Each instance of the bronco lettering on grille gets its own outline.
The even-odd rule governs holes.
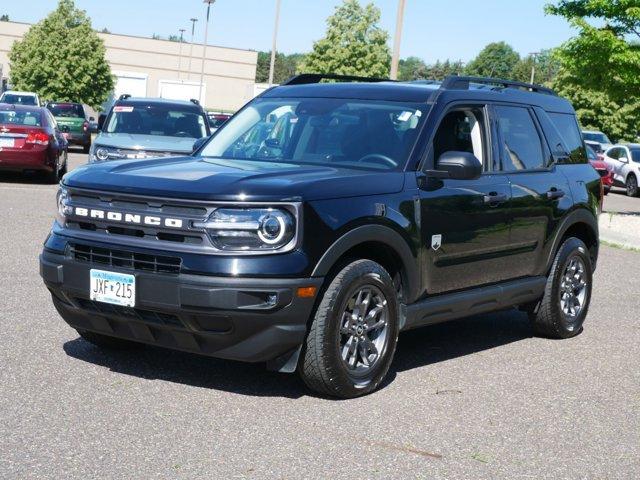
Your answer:
[[[75,216],[98,219],[105,219],[109,221],[118,222],[129,224],[152,226],[160,226],[170,228],[182,228],[183,224],[183,220],[173,218],[124,213],[115,211],[108,211],[97,209],[92,209],[81,207],[75,207],[74,212]]]

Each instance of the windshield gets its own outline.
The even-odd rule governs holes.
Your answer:
[[[49,104],[47,107],[55,117],[78,118],[85,118],[84,110],[82,106],[78,104]]]
[[[259,98],[229,120],[208,143],[200,154],[205,157],[253,160],[299,164],[308,164],[388,170],[404,167],[425,116],[426,105],[377,101],[323,98],[289,99]]]
[[[597,132],[598,133],[593,133],[583,132],[583,136],[585,140],[601,143],[608,144],[612,143],[611,142],[607,136],[603,133]]]
[[[21,110],[17,111],[13,110],[0,110],[0,124],[10,125],[33,126],[37,127],[42,126],[42,118],[41,111],[37,110],[32,111],[30,110]]]
[[[118,133],[178,137],[198,139],[207,135],[204,115],[192,109],[182,109],[176,106],[138,105],[118,105],[114,107],[105,130],[106,133]]]
[[[2,103],[15,104],[28,105],[35,106],[37,105],[35,96],[31,95],[11,94],[5,93],[2,97]]]

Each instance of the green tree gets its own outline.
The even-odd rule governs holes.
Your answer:
[[[507,79],[512,79],[514,69],[520,60],[519,54],[509,45],[505,42],[496,42],[488,45],[479,53],[477,57],[466,66],[465,73],[469,75],[487,77],[495,77]]]
[[[636,0],[563,0],[546,7],[548,13],[565,17],[579,33],[559,48],[557,54],[569,82],[591,90],[604,92],[611,100],[621,104],[630,97],[640,97],[640,33],[640,2]]]
[[[586,88],[568,80],[566,72],[561,72],[552,85],[560,95],[570,100],[576,110],[577,115],[582,127],[586,129],[593,129],[603,131],[614,141],[635,141],[637,136],[640,123],[640,99],[629,97],[624,103],[618,103],[610,98],[605,92]]]
[[[288,55],[281,53],[276,53],[274,72],[274,83],[279,84],[296,74],[299,64],[305,56],[299,53]],[[256,83],[264,83],[268,82],[270,65],[271,51],[266,52],[258,52],[258,57],[256,73]]]
[[[312,52],[307,55],[299,67],[299,72],[316,73],[329,73],[377,77],[389,77],[391,55],[387,44],[388,33],[379,26],[380,16],[380,10],[371,3],[363,7],[358,0],[344,0],[343,4],[336,8],[335,13],[327,19],[327,29],[325,37],[314,43]]]
[[[60,0],[58,7],[43,20],[31,27],[22,40],[14,42],[9,54],[11,78],[11,82],[16,89],[34,91],[44,99],[85,103],[96,109],[107,99],[114,86],[114,78],[105,57],[105,48],[103,42],[92,29],[90,20],[84,11],[77,9],[72,0]]]
[[[420,57],[411,56],[404,59],[400,59],[398,67],[398,80],[403,81],[408,81],[428,78],[427,77],[427,65]]]
[[[5,22],[11,21],[10,20],[9,15],[5,14],[4,14],[0,16],[0,21]]]
[[[558,74],[560,69],[560,63],[554,53],[554,49],[547,49],[540,52],[535,58],[531,55],[521,59],[512,71],[512,79],[525,82],[530,82],[532,67],[535,66],[535,74],[534,83],[546,85],[551,84]]]

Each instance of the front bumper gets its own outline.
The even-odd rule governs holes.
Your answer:
[[[77,133],[73,132],[68,134],[66,138],[67,142],[71,145],[81,145],[83,146],[90,145],[91,141],[91,133]]]
[[[81,261],[45,250],[40,257],[40,273],[52,296],[54,304],[62,317],[72,327],[139,342],[216,357],[252,362],[260,362],[274,360],[298,348],[303,342],[309,318],[316,298],[299,298],[296,293],[298,287],[315,286],[319,291],[323,278],[285,279],[263,279],[215,277],[185,274],[167,274],[115,268]],[[89,272],[92,267],[136,275],[136,308],[120,307],[89,300]]]

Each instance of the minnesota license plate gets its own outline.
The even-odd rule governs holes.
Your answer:
[[[122,306],[135,307],[135,276],[127,274],[91,269],[90,272],[90,299],[96,301]]]

